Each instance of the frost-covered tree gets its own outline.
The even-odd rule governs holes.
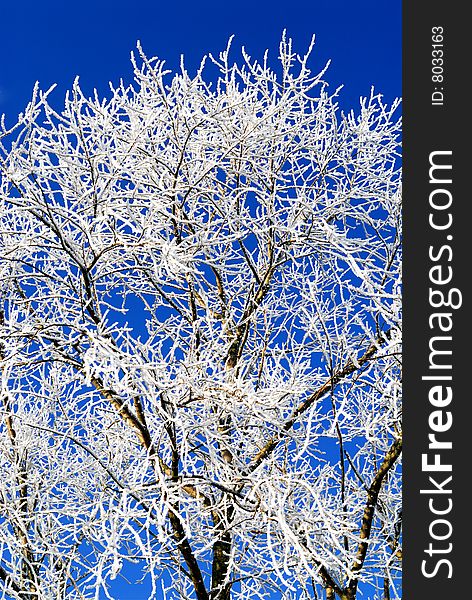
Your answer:
[[[320,74],[311,74],[307,55],[298,56],[283,36],[278,65],[252,59],[244,50],[239,64],[230,62],[229,47],[192,77],[183,66],[173,77],[159,60],[147,58],[141,49],[133,60],[135,83],[111,88],[108,98],[86,97],[76,81],[60,112],[51,106],[49,93],[36,92],[12,129],[2,123],[0,151],[0,586],[4,599],[37,600],[112,598],[115,577],[144,578],[151,598],[214,600],[332,598],[397,598],[401,558],[400,257],[400,190],[398,101],[389,106],[373,91],[354,111],[344,114]]]

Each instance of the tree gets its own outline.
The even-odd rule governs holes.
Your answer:
[[[325,71],[313,76],[308,65],[313,42],[305,56],[298,56],[284,35],[276,69],[243,53],[241,65],[230,63],[229,48],[206,61],[219,75],[206,81],[205,60],[193,79],[183,66],[172,78],[160,60],[132,56],[135,84],[112,87],[108,99],[87,98],[76,81],[60,113],[49,104],[49,94],[38,91],[13,128],[2,125],[0,201],[1,218],[0,583],[5,597],[23,600],[111,598],[110,582],[136,563],[149,584],[150,597],[214,600],[269,598],[356,598],[360,585],[372,599],[396,597],[401,559],[400,256],[401,221],[398,100],[388,107],[373,90],[356,112],[342,113],[323,79]]]

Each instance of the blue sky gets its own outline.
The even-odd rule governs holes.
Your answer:
[[[214,0],[82,0],[78,3],[61,0],[3,0],[1,8],[3,26],[0,44],[0,112],[15,117],[28,101],[34,82],[38,79],[43,89],[58,82],[54,102],[60,103],[67,88],[78,74],[85,90],[98,89],[105,92],[109,80],[116,81],[122,76],[129,79],[131,74],[129,55],[139,38],[146,53],[166,59],[170,67],[177,67],[181,52],[185,55],[187,65],[191,68],[198,64],[203,54],[223,50],[230,34],[235,34],[234,48],[244,44],[254,57],[268,48],[276,54],[282,29],[286,28],[300,52],[305,49],[312,34],[316,33],[317,39],[312,67],[323,67],[329,57],[333,60],[326,79],[334,86],[344,82],[346,87],[342,96],[342,105],[351,106],[360,95],[368,94],[372,84],[389,99],[401,94],[401,1],[381,2],[370,0],[303,0],[299,1],[263,0],[245,0],[225,2]]]
[[[53,83],[59,84],[51,102],[60,109],[63,97],[76,75],[80,75],[82,88],[89,93],[95,88],[106,94],[108,81],[131,80],[132,74],[129,56],[139,38],[147,55],[156,55],[166,60],[170,69],[178,67],[180,55],[184,54],[187,66],[192,70],[199,64],[202,56],[209,52],[217,53],[225,47],[229,36],[235,33],[234,50],[244,44],[252,57],[260,56],[267,47],[275,59],[282,30],[286,28],[300,53],[305,50],[313,33],[317,36],[311,64],[314,70],[323,68],[328,59],[333,59],[325,78],[333,88],[345,84],[340,100],[343,108],[357,107],[359,95],[368,95],[372,85],[389,100],[401,95],[401,1],[381,2],[370,0],[304,0],[300,1],[260,0],[222,1],[210,0],[83,0],[79,2],[52,0],[4,0],[1,4],[2,34],[0,41],[0,113],[6,113],[8,123],[12,123],[28,101],[35,81],[39,80],[41,88],[46,89]],[[148,596],[136,586],[130,588],[117,582],[116,595],[121,600],[140,600]]]

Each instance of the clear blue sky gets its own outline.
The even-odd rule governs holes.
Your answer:
[[[16,116],[26,104],[35,81],[39,80],[43,89],[56,82],[60,86],[54,97],[59,104],[76,74],[80,75],[83,88],[106,90],[108,81],[130,76],[129,53],[140,39],[148,55],[156,55],[167,60],[170,67],[176,67],[182,52],[189,67],[196,66],[203,54],[223,50],[231,33],[236,35],[234,47],[244,44],[254,57],[268,47],[276,53],[282,29],[286,28],[300,51],[304,50],[312,34],[316,33],[317,41],[313,67],[322,67],[329,57],[333,60],[327,79],[334,85],[344,83],[343,103],[347,106],[361,94],[367,94],[372,83],[389,98],[401,94],[401,1],[381,2],[373,0],[291,0],[245,0],[224,2],[220,0],[83,0],[79,2],[59,0],[3,0],[0,4],[2,31],[0,42],[0,113]]]
[[[198,65],[202,56],[208,52],[217,53],[225,47],[229,36],[235,34],[234,48],[244,45],[252,56],[261,56],[266,47],[276,56],[282,30],[286,28],[300,53],[305,50],[313,32],[317,37],[312,63],[313,69],[320,68],[331,58],[332,64],[325,78],[334,87],[346,84],[340,100],[344,108],[356,107],[360,95],[368,95],[372,85],[389,100],[401,95],[401,1],[380,2],[373,0],[304,0],[300,1],[260,0],[223,1],[213,0],[82,0],[77,2],[64,0],[3,0],[0,4],[2,34],[0,38],[0,113],[7,114],[7,122],[11,123],[28,102],[35,80],[45,89],[54,83],[59,84],[52,101],[59,109],[66,90],[78,74],[85,92],[95,88],[106,93],[108,80],[131,79],[130,53],[139,38],[146,53],[166,59],[170,68],[177,68],[182,52],[190,69]],[[138,586],[124,586],[117,582],[115,589],[119,600],[140,600],[148,597]]]

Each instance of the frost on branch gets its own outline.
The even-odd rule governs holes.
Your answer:
[[[397,598],[401,551],[400,259],[401,209],[398,101],[388,107],[374,90],[346,115],[321,75],[309,72],[309,54],[298,56],[284,36],[276,69],[243,53],[240,63],[233,63],[228,48],[191,76],[184,67],[173,76],[158,59],[148,59],[141,50],[133,57],[134,84],[111,87],[108,98],[85,97],[77,80],[58,111],[38,89],[15,127],[0,134],[0,233],[0,587],[8,599],[113,598],[113,578],[142,578],[151,597],[215,600],[266,598],[354,598],[361,589],[371,598],[386,585]],[[212,83],[206,77],[207,68],[219,71]]]

